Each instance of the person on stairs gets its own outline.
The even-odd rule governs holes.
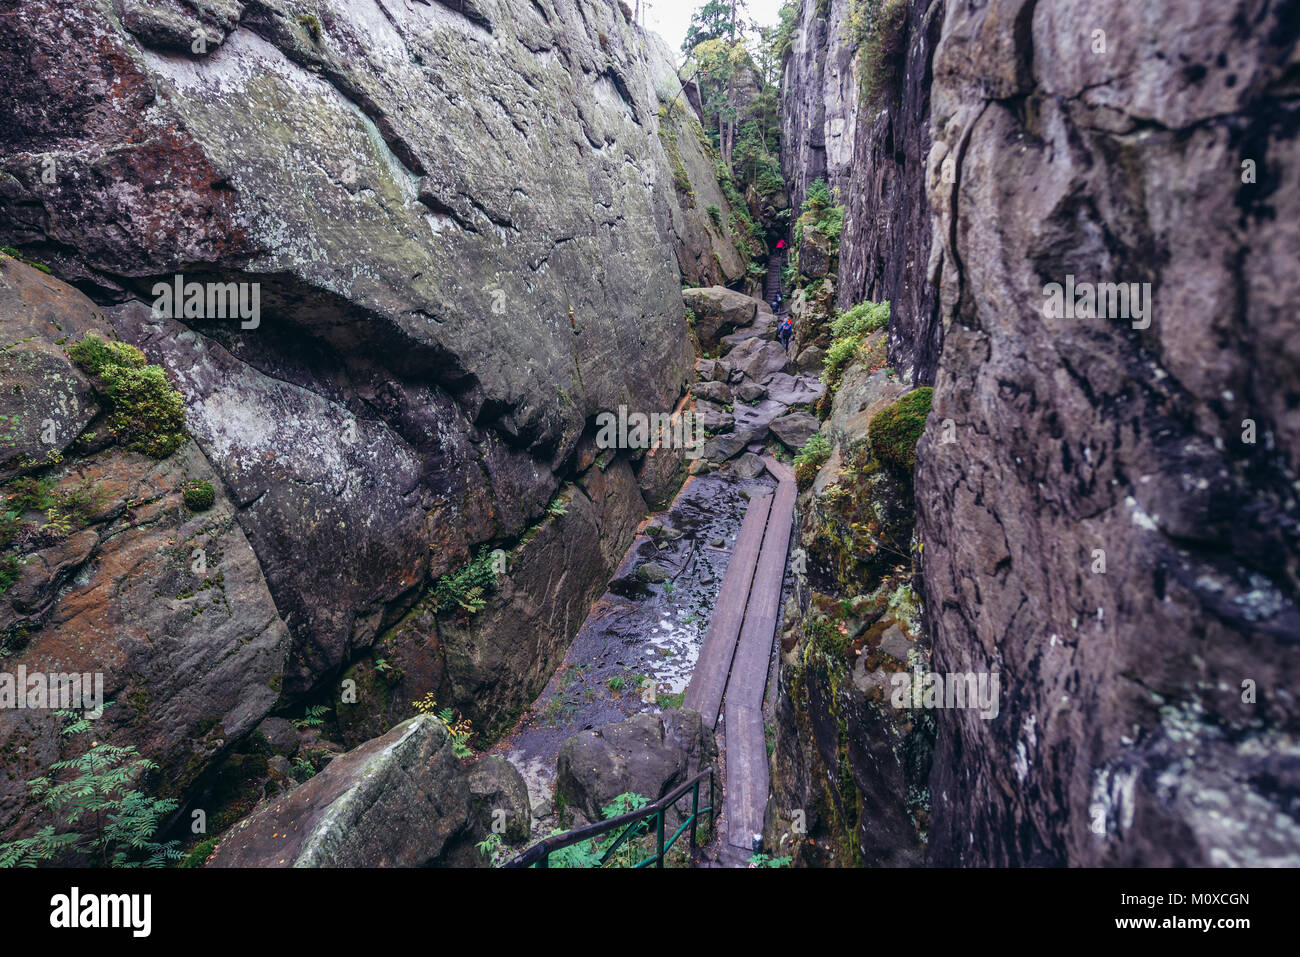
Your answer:
[[[783,348],[787,353],[789,350],[789,345],[793,335],[793,326],[789,316],[783,318],[778,326],[778,334]]]

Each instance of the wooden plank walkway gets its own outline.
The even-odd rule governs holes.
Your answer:
[[[708,727],[715,728],[732,663],[768,518],[772,496],[764,494],[751,499],[737,537],[701,649],[698,661],[684,697],[683,706],[699,711]]]
[[[781,610],[781,594],[797,491],[792,470],[769,457],[763,458],[769,472],[779,480],[775,494],[754,497],[746,512],[683,706],[698,709],[709,726],[716,726],[720,708],[725,700],[725,734],[726,766],[723,789],[729,862],[743,863],[752,851],[754,836],[762,831],[770,783],[762,709],[772,649]]]
[[[772,650],[781,609],[781,594],[797,491],[791,473],[789,479],[781,477],[771,505],[767,527],[726,692],[726,727],[727,765],[725,799],[728,841],[734,848],[751,849],[754,836],[762,831],[768,796],[769,772],[763,725],[762,707]]]

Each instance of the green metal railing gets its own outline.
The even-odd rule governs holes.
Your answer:
[[[682,834],[689,831],[689,845],[692,853],[697,845],[697,828],[699,820],[706,812],[709,816],[710,835],[714,829],[715,809],[713,771],[711,767],[701,771],[660,799],[637,810],[542,840],[502,865],[509,868],[548,867],[550,854],[563,848],[622,828],[622,832],[602,854],[598,866],[604,866],[625,842],[643,834],[653,819],[656,835],[656,853],[632,866],[639,868],[652,864],[662,869],[665,856]],[[665,814],[690,791],[691,797],[691,812],[669,839],[665,840]],[[700,808],[700,785],[706,777],[709,783],[708,807]]]

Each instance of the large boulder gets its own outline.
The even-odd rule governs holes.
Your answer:
[[[717,762],[717,747],[712,730],[706,727],[697,711],[682,709],[656,714],[638,714],[624,721],[581,732],[563,743],[557,761],[557,794],[592,821],[603,819],[603,809],[618,795],[631,791],[653,802],[701,770]]]
[[[342,0],[321,0],[308,15],[287,1],[191,3],[36,0],[19,16],[0,18],[0,73],[17,78],[7,91],[14,108],[0,127],[0,234],[103,301],[107,326],[162,365],[186,399],[194,467],[152,484],[172,502],[180,480],[212,478],[227,548],[271,594],[233,612],[253,648],[272,626],[292,629],[290,646],[269,675],[250,669],[271,697],[302,698],[356,664],[444,575],[464,567],[485,541],[510,547],[543,521],[558,491],[584,474],[580,445],[594,414],[623,405],[648,412],[673,408],[688,381],[691,360],[675,259],[684,223],[658,115],[668,54],[610,4],[579,0],[544,9],[526,2],[397,5],[382,15]],[[662,492],[683,469],[661,458],[616,496],[627,508],[603,525],[587,513],[546,543],[546,562],[598,540],[593,557],[573,562],[562,590],[533,568],[498,595],[537,616],[535,668],[547,667],[606,580],[610,552],[627,543],[620,516],[645,510],[636,486]],[[22,349],[23,383],[46,382],[17,438],[22,453],[57,450],[85,427],[85,385],[70,368],[61,381],[54,349]],[[237,284],[260,304],[256,317],[154,310],[155,285],[183,278]],[[449,683],[470,693],[493,666],[476,648],[510,644],[519,622],[498,603],[456,639]],[[478,698],[504,720],[529,700],[538,675]],[[205,713],[222,748],[262,714]],[[77,564],[76,555],[43,559],[57,585]],[[61,405],[53,443],[40,438],[51,405]],[[191,48],[195,30],[207,40],[203,53]],[[625,478],[633,455],[617,456]]]
[[[0,556],[14,577],[0,595],[0,627],[7,672],[24,666],[29,673],[97,673],[103,676],[103,700],[116,702],[95,725],[96,738],[131,747],[160,765],[159,785],[165,794],[181,796],[205,771],[270,712],[279,700],[290,639],[224,484],[192,441],[160,460],[115,445],[106,428],[104,402],[65,350],[91,333],[110,340],[112,333],[98,308],[81,292],[42,272],[0,254],[0,318],[10,345],[0,356],[0,407],[15,425],[18,453],[8,463],[9,475],[20,472],[29,497],[16,506],[22,487],[12,482],[0,493],[18,518],[0,547]],[[10,839],[40,824],[23,782],[49,773],[52,762],[73,757],[85,738],[61,735],[63,721],[50,710],[2,708],[0,712],[0,745],[7,774],[0,776],[0,832]],[[211,505],[199,511],[185,505],[188,484],[205,482],[212,487]],[[42,487],[50,501],[36,502]]]
[[[206,865],[210,867],[420,867],[437,862],[444,849],[470,827],[473,818],[468,774],[453,753],[451,738],[443,722],[425,714],[398,725],[389,732],[337,758],[304,784],[266,803],[227,831]]]
[[[818,431],[820,423],[816,417],[806,412],[794,412],[774,419],[769,426],[771,433],[789,449],[796,451],[802,449],[812,435]]]
[[[717,381],[703,381],[692,384],[691,391],[697,398],[725,405],[732,401],[732,390],[726,383]]]
[[[520,773],[508,760],[498,755],[486,755],[478,759],[469,772],[468,779],[472,815],[482,833],[499,833],[504,843],[516,846],[528,841],[532,822],[530,801],[526,782]]]
[[[728,353],[727,358],[733,368],[752,380],[760,382],[771,373],[786,371],[790,359],[779,343],[766,339],[755,337],[744,340]]]
[[[721,338],[736,329],[753,323],[757,315],[758,301],[748,296],[720,286],[682,290],[682,297],[686,307],[692,310],[695,316],[695,331],[702,349],[708,353],[717,349]]]
[[[825,391],[825,385],[818,379],[807,376],[793,376],[780,371],[770,375],[762,381],[768,395],[771,399],[789,406],[810,404],[821,398]]]

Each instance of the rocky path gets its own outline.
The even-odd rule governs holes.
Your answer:
[[[649,796],[666,793],[690,764],[715,763],[724,789],[710,866],[746,866],[762,824],[769,790],[763,706],[784,582],[795,494],[794,473],[774,456],[798,451],[820,424],[806,409],[824,393],[818,377],[799,367],[774,339],[776,320],[766,303],[718,287],[696,291],[696,331],[707,356],[697,361],[691,401],[710,437],[669,509],[648,517],[602,597],[594,605],[549,684],[512,731],[492,749],[522,771],[534,813],[533,839],[598,818],[607,798],[627,790]],[[684,764],[668,742],[689,714],[706,739],[721,746],[714,762],[704,744]],[[569,799],[555,802],[557,789]]]

